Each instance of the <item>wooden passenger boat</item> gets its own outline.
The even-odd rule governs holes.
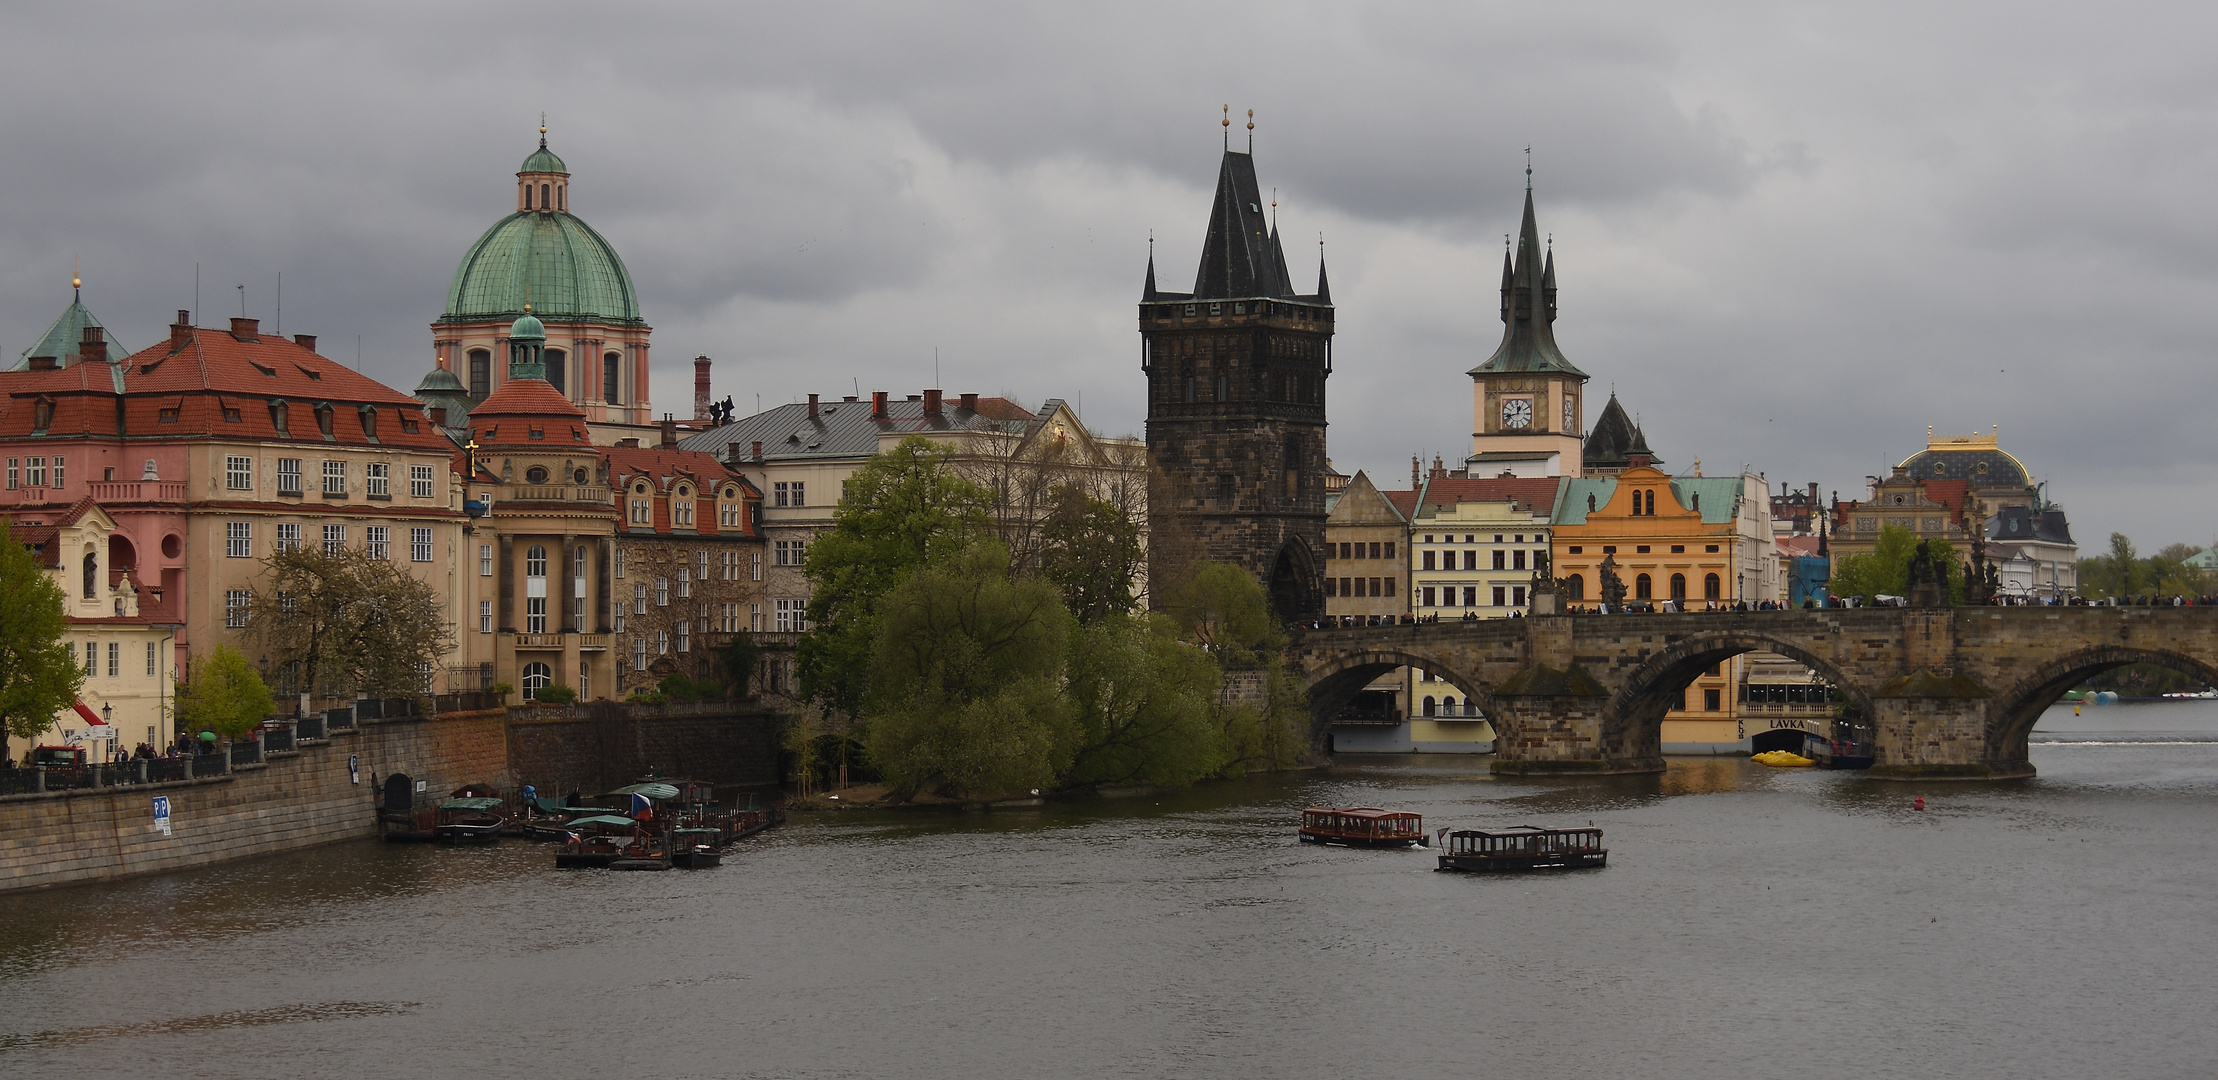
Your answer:
[[[661,857],[659,840],[647,834],[637,821],[614,815],[591,815],[568,822],[569,840],[555,858],[557,869],[582,868],[607,868],[626,857]]]
[[[1421,816],[1415,813],[1367,807],[1312,807],[1304,810],[1299,836],[1301,842],[1369,847],[1403,847],[1428,844]]]
[[[670,862],[679,868],[692,869],[711,868],[720,865],[722,848],[729,841],[729,835],[724,829],[709,827],[694,827],[673,830],[668,847]]]
[[[1440,871],[1496,872],[1600,867],[1606,864],[1607,849],[1602,846],[1602,829],[1594,828],[1549,829],[1532,826],[1521,826],[1499,832],[1460,830],[1448,834],[1446,846],[1438,858]]]
[[[440,844],[487,844],[496,842],[502,829],[507,826],[506,820],[491,811],[501,805],[502,799],[487,796],[451,798],[441,803],[437,809],[433,831]]]

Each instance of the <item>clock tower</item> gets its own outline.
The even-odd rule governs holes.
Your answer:
[[[1556,283],[1551,253],[1539,240],[1529,175],[1522,222],[1514,253],[1505,250],[1500,307],[1505,334],[1491,357],[1467,373],[1475,380],[1472,455],[1466,462],[1471,477],[1490,477],[1505,472],[1531,477],[1579,475],[1583,417],[1582,387],[1589,377],[1569,362],[1557,348],[1551,328],[1556,316]]]

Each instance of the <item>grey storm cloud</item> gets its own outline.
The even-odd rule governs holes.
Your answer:
[[[2117,529],[2150,547],[2211,532],[2218,485],[2204,465],[2218,236],[2206,193],[2218,186],[2218,73],[2204,55],[2214,16],[2198,6],[1443,5],[653,5],[14,5],[0,16],[0,322],[12,360],[65,304],[71,258],[82,258],[88,303],[129,346],[148,346],[194,294],[208,323],[240,310],[271,321],[283,272],[285,329],[319,333],[326,353],[406,388],[432,363],[429,331],[460,253],[505,211],[541,110],[574,174],[573,207],[614,243],[636,278],[657,347],[656,401],[688,409],[691,355],[715,357],[718,390],[749,408],[816,392],[920,391],[935,375],[950,389],[1081,400],[1094,427],[1136,432],[1145,418],[1133,309],[1151,236],[1166,286],[1189,280],[1206,220],[1227,103],[1239,146],[1252,107],[1259,174],[1278,194],[1289,261],[1306,282],[1322,232],[1341,314],[1331,412],[1334,461],[1395,485],[1411,456],[1468,452],[1470,368],[1494,345],[1501,234],[1514,228],[1530,144],[1542,227],[1558,247],[1564,349],[1636,413],[1671,468],[1740,469],[1854,495],[1926,435],[1991,427],[2071,511],[2084,546]]]

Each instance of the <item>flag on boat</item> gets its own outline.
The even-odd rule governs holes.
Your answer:
[[[636,820],[653,820],[652,802],[646,795],[634,792],[631,796],[631,816]]]

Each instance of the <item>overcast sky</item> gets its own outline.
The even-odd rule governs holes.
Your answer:
[[[1339,311],[1330,450],[1340,469],[1406,485],[1409,456],[1468,453],[1471,368],[1495,347],[1501,234],[1514,229],[1530,143],[1541,224],[1557,245],[1562,349],[1589,374],[1595,407],[1615,388],[1670,469],[1753,470],[1851,496],[1938,431],[1989,430],[2051,487],[2086,550],[2120,529],[2149,549],[2218,530],[2212,430],[2218,170],[2218,17],[2201,5],[1333,5],[1028,7],[539,4],[9,5],[0,22],[0,323],[10,364],[66,305],[72,256],[82,257],[86,303],[131,348],[150,346],[198,285],[204,325],[245,309],[269,324],[284,273],[284,331],[319,333],[327,353],[406,389],[432,364],[429,328],[464,248],[513,205],[513,175],[547,111],[551,145],[573,169],[571,206],[621,252],[654,328],[657,409],[690,415],[690,357],[713,356],[717,391],[749,410],[815,393],[918,392],[934,380],[946,389],[1080,401],[1091,427],[1137,433],[1145,420],[1134,311],[1152,231],[1165,288],[1189,287],[1220,156],[1220,105],[1256,110],[1256,167],[1277,194],[1290,266],[1308,283],[1323,232]]]

